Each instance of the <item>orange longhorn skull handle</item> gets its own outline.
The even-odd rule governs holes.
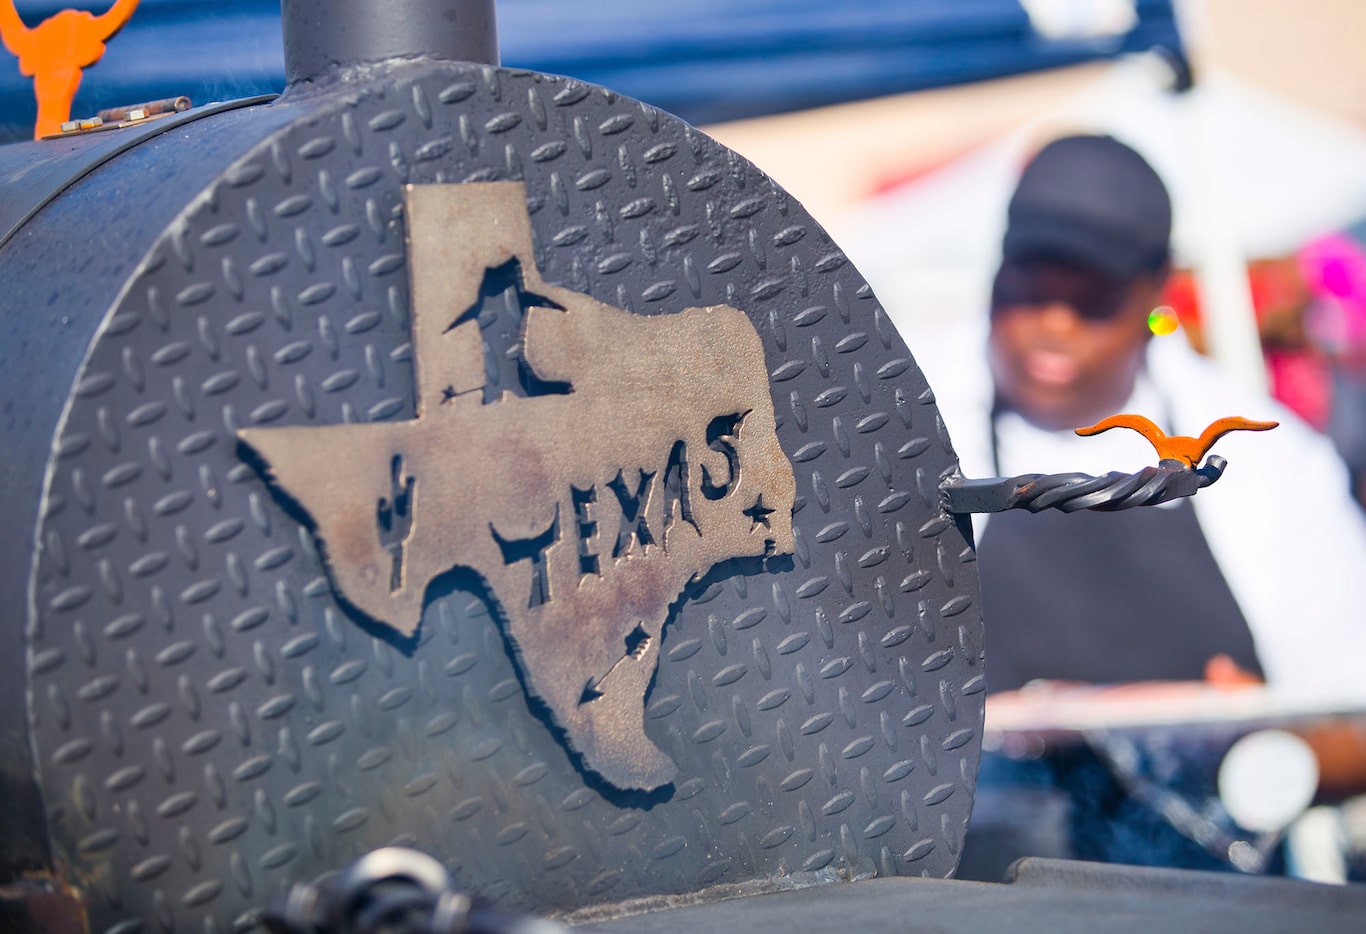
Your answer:
[[[1196,438],[1185,436],[1169,436],[1153,422],[1144,416],[1133,414],[1118,414],[1104,419],[1093,425],[1076,429],[1076,435],[1090,436],[1118,427],[1129,428],[1144,436],[1155,448],[1160,460],[1173,460],[1182,462],[1188,467],[1194,468],[1219,438],[1234,430],[1261,431],[1269,430],[1278,426],[1278,422],[1255,421],[1240,417],[1224,417],[1213,422]]]
[[[18,57],[20,73],[33,78],[38,108],[35,138],[56,134],[70,117],[71,105],[80,83],[83,69],[99,61],[105,50],[105,43],[128,21],[140,0],[116,0],[105,13],[97,16],[89,12],[69,9],[58,12],[35,27],[26,26],[14,5],[14,0],[0,0],[0,40],[11,53]]]

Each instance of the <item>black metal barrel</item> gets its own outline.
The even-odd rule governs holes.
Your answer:
[[[873,875],[952,876],[972,801],[982,721],[982,633],[970,532],[944,508],[939,485],[958,465],[923,375],[866,283],[804,209],[753,165],[665,112],[573,79],[497,67],[490,3],[284,2],[289,87],[279,99],[199,108],[132,128],[0,148],[0,510],[0,667],[0,868],[8,881],[37,872],[80,891],[92,931],[251,930],[271,895],[394,842],[436,855],[460,886],[512,908],[566,914],[675,893],[730,894]]]

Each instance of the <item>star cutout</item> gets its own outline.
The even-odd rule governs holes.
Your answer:
[[[237,433],[267,483],[305,515],[336,595],[364,621],[389,627],[403,640],[416,640],[432,582],[456,568],[479,575],[489,610],[501,616],[517,670],[590,771],[616,788],[652,790],[674,780],[674,760],[645,734],[644,702],[657,667],[660,636],[687,585],[731,559],[791,553],[796,548],[790,518],[796,482],[777,437],[762,340],[745,311],[726,305],[686,308],[670,314],[640,315],[543,280],[537,267],[524,185],[501,183],[406,186],[404,195],[415,402],[410,417],[376,422],[246,428]],[[707,475],[703,463],[719,467],[725,480]],[[745,511],[742,504],[762,491],[765,497]]]
[[[751,533],[762,525],[765,528],[771,528],[769,517],[775,510],[764,506],[762,492],[753,506],[743,511],[743,515],[752,519]]]

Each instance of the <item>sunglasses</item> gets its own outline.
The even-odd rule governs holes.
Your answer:
[[[1002,264],[993,283],[992,296],[992,311],[1015,307],[1038,307],[1058,303],[1068,305],[1082,320],[1099,322],[1113,319],[1124,309],[1132,290],[1132,282],[1051,261],[1026,259],[1022,260],[1008,260]]]

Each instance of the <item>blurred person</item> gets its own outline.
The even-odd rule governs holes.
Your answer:
[[[1350,496],[1348,475],[1329,442],[1272,399],[1234,387],[1178,335],[1155,339],[1148,323],[1170,271],[1171,202],[1162,181],[1138,153],[1110,136],[1073,136],[1051,142],[1027,164],[1011,200],[985,340],[966,357],[931,353],[922,361],[967,476],[1131,470],[1156,462],[1152,447],[1130,431],[1080,438],[1072,430],[1121,411],[1147,415],[1169,434],[1198,435],[1208,423],[1228,414],[1281,422],[1275,432],[1225,437],[1215,449],[1230,462],[1219,483],[1187,501],[1115,513],[1007,512],[978,520],[978,550],[988,641],[987,683],[991,692],[1015,689],[1036,678],[1099,683],[1250,675],[1290,692],[1366,699],[1366,528]]]
[[[1274,432],[1226,436],[1214,449],[1230,462],[1220,481],[1189,500],[1113,513],[1009,512],[974,518],[986,632],[986,682],[994,701],[1036,679],[1103,684],[1145,681],[1257,683],[1337,709],[1366,706],[1366,525],[1349,492],[1348,475],[1329,442],[1272,399],[1234,386],[1180,336],[1154,337],[1149,321],[1170,271],[1171,203],[1164,184],[1138,153],[1111,137],[1073,136],[1050,143],[1027,165],[1013,194],[988,316],[957,354],[938,349],[918,353],[967,477],[1044,473],[1132,471],[1157,462],[1152,446],[1131,431],[1079,438],[1073,430],[1122,411],[1144,414],[1170,434],[1198,436],[1209,423],[1228,415],[1281,422]],[[1012,852],[1194,868],[1230,868],[1129,796],[1110,764],[1083,745],[1031,764],[983,755],[978,810],[988,812],[993,791],[1016,789],[1004,813],[1042,815],[1044,802],[1065,797],[1069,848]],[[1366,750],[1356,748],[1341,761],[1350,784],[1366,787]],[[976,853],[989,825],[977,822],[963,857]]]

